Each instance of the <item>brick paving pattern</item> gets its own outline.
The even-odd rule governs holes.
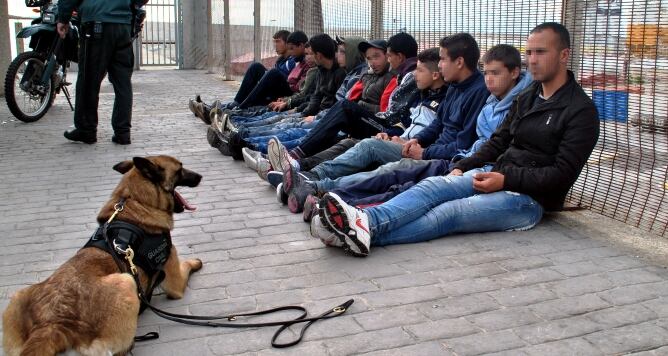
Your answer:
[[[139,332],[160,331],[160,339],[136,345],[134,355],[203,355],[254,354],[337,355],[357,354],[378,355],[614,355],[619,354],[668,355],[668,271],[548,218],[532,231],[455,236],[426,243],[375,248],[366,260],[346,256],[340,249],[326,248],[308,234],[308,225],[278,205],[273,190],[243,165],[209,147],[205,138],[206,127],[189,113],[186,103],[198,91],[207,100],[232,97],[236,86],[200,71],[141,71],[134,75],[135,101],[132,146],[112,145],[109,119],[114,92],[106,80],[100,98],[100,129],[96,146],[68,143],[61,135],[71,124],[71,112],[61,96],[47,116],[35,124],[23,124],[12,119],[2,98],[0,105],[0,307],[3,311],[11,295],[18,289],[42,280],[80,248],[96,227],[95,216],[120,178],[111,165],[137,155],[171,154],[205,177],[198,188],[180,190],[200,210],[177,215],[173,237],[181,256],[202,258],[205,268],[193,275],[184,299],[173,301],[157,295],[155,304],[170,311],[198,314],[222,314],[296,303],[318,313],[351,297],[356,300],[350,311],[340,318],[313,324],[301,345],[284,350],[272,349],[269,342],[275,328],[239,330],[186,326],[163,320],[148,312],[141,315]]]

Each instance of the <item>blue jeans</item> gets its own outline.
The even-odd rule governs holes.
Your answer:
[[[411,188],[383,204],[363,210],[368,214],[372,245],[381,246],[394,244],[422,242],[457,233],[522,230],[527,230],[535,226],[543,216],[543,207],[528,195],[506,191],[500,191],[487,194],[478,192],[473,189],[473,174],[492,170],[490,165],[483,168],[468,171],[462,176],[440,176],[427,178]]]
[[[303,137],[307,134],[308,130],[300,128],[292,128],[294,129],[281,130],[274,135],[270,136],[262,136],[252,137],[244,139],[248,145],[248,147],[254,150],[259,151],[263,153],[267,153],[267,147],[269,139],[273,137],[277,137],[286,148],[289,149],[296,147]]]
[[[299,147],[297,152],[300,157],[307,157],[318,153],[332,146],[339,141],[338,137],[339,132],[343,131],[353,137],[360,139],[367,138],[374,135],[379,132],[378,128],[366,123],[362,118],[369,118],[374,117],[374,114],[369,112],[355,102],[347,100],[343,100],[335,103],[323,117],[318,120],[318,124],[313,128],[305,138],[303,143]]]
[[[427,160],[417,160],[404,158],[393,162],[387,163],[371,171],[361,172],[353,174],[332,179],[326,178],[317,181],[313,183],[317,191],[322,192],[328,192],[339,188],[343,189],[349,185],[358,184],[371,178],[386,174],[399,169],[416,168],[420,166],[426,165],[431,161]]]
[[[328,178],[333,179],[359,172],[374,164],[382,165],[388,163],[401,160],[402,156],[402,145],[388,141],[385,141],[373,138],[366,138],[344,153],[333,160],[326,161],[313,168],[311,172],[316,173],[320,179]]]
[[[252,116],[231,115],[230,119],[234,124],[243,125],[263,121],[267,119],[275,117],[281,113],[272,111],[269,111],[258,115]]]

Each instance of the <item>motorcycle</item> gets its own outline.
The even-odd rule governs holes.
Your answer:
[[[52,105],[57,94],[64,93],[70,107],[74,111],[68,87],[71,83],[66,80],[67,70],[71,62],[77,62],[77,57],[79,34],[79,21],[77,16],[73,16],[70,22],[70,30],[65,39],[61,39],[56,30],[58,9],[56,4],[52,4],[50,0],[25,0],[26,7],[40,7],[40,17],[33,20],[30,27],[23,28],[17,35],[18,39],[30,38],[29,46],[32,50],[19,54],[11,63],[5,76],[5,95],[7,104],[12,114],[18,119],[24,122],[34,122],[43,117]]]
[[[40,17],[33,20],[30,27],[25,28],[16,35],[20,39],[31,37],[29,46],[32,50],[18,55],[9,66],[5,79],[5,93],[6,101],[11,113],[20,120],[24,122],[34,122],[44,116],[53,103],[57,94],[63,93],[72,111],[74,110],[68,88],[72,83],[66,80],[67,70],[72,62],[76,63],[78,59],[78,52],[80,20],[75,12],[71,18],[69,25],[70,29],[63,40],[57,33],[57,22],[58,6],[50,0],[25,0],[26,7],[39,7]],[[133,0],[132,15],[132,40],[136,39],[142,31],[144,22],[146,18],[146,11],[141,9],[149,0]]]

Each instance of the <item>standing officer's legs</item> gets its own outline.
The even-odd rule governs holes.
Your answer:
[[[108,77],[114,88],[115,98],[111,121],[114,132],[112,139],[115,143],[122,144],[130,144],[130,136],[133,96],[131,78],[133,70],[134,58],[131,35],[131,26],[123,24],[107,24],[109,30],[104,32],[113,38],[113,43],[108,44],[115,50],[110,54],[110,61],[108,67]]]
[[[82,29],[79,52],[79,69],[76,88],[74,122],[75,126],[75,130],[65,132],[65,137],[73,141],[79,141],[87,143],[92,143],[96,142],[96,133],[98,121],[98,117],[97,113],[100,87],[102,81],[105,75],[109,60],[108,50],[102,32],[96,35],[94,32],[93,24],[87,24]]]

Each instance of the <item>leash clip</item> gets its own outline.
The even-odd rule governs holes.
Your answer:
[[[115,204],[114,207],[114,212],[110,217],[107,222],[108,224],[112,222],[118,214],[119,213],[123,211],[124,207],[124,201],[122,201],[120,202]]]
[[[134,253],[133,249],[129,246],[128,246],[125,252],[125,258],[128,262],[130,266],[130,270],[133,275],[137,275],[137,268],[134,263],[133,258],[134,260]]]
[[[344,307],[338,306],[334,308],[333,307],[332,312],[338,313],[342,313],[346,311],[346,308]]]

